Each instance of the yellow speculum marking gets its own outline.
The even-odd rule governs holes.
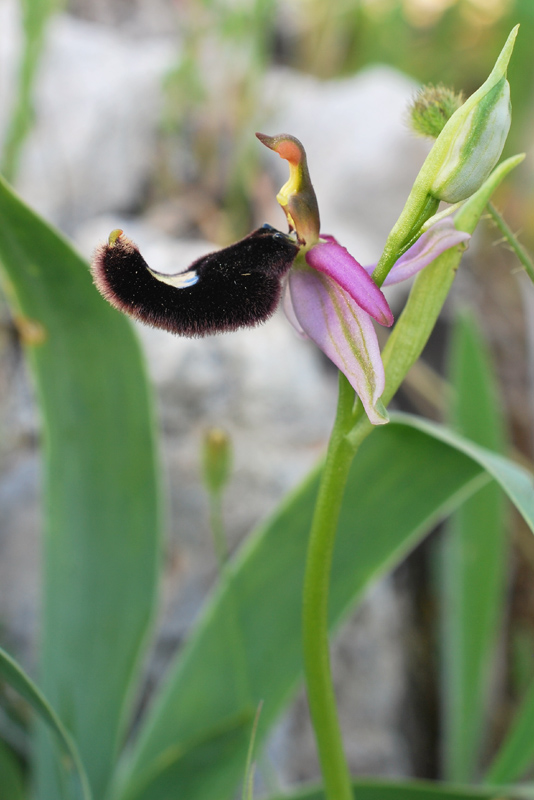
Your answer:
[[[288,162],[290,174],[288,180],[280,190],[277,196],[277,200],[282,207],[287,205],[291,196],[299,193],[302,189],[302,169],[300,163]]]
[[[298,195],[302,188],[302,169],[301,164],[290,159],[288,163],[290,175],[288,180],[279,191],[276,198],[286,215],[290,228],[296,230],[296,225],[292,216],[287,207],[292,196]],[[291,156],[298,155],[300,160],[300,154],[297,147],[292,142],[284,143],[284,145],[290,145],[290,148],[284,146],[283,151],[291,149]],[[281,157],[287,159],[287,156],[281,152],[282,148],[278,148],[278,152]]]

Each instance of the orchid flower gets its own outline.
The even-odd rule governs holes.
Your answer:
[[[385,384],[384,370],[373,320],[390,327],[394,318],[385,297],[371,277],[375,265],[364,267],[332,236],[321,234],[317,203],[309,175],[304,148],[298,140],[288,135],[270,137],[257,133],[259,139],[289,163],[290,178],[276,197],[286,215],[290,229],[295,231],[300,250],[288,274],[283,305],[286,315],[299,334],[309,336],[345,375],[360,398],[372,424],[387,423],[387,414],[380,400]],[[449,216],[435,224],[397,261],[386,279],[385,284],[397,283],[414,275],[447,249],[467,240],[470,235],[456,230]]]
[[[262,142],[289,162],[290,178],[276,196],[288,219],[289,235],[265,225],[233,245],[200,258],[184,271],[167,276],[150,268],[135,245],[119,229],[112,232],[107,243],[97,249],[91,266],[96,287],[113,306],[143,322],[183,336],[201,336],[256,325],[270,317],[278,305],[285,279],[284,309],[290,321],[299,333],[312,339],[346,376],[360,398],[372,424],[387,423],[387,414],[380,400],[386,382],[373,320],[389,327],[393,322],[393,316],[385,297],[371,277],[373,267],[363,267],[331,236],[321,234],[317,199],[310,179],[304,148],[295,137],[284,135],[272,137],[256,134]],[[444,251],[470,237],[456,230],[451,219],[446,218],[429,229],[397,262],[385,282],[394,283],[414,275]]]

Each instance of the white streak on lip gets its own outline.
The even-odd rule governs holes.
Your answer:
[[[194,285],[198,282],[199,278],[198,274],[196,270],[190,270],[185,272],[172,275],[167,275],[153,270],[149,268],[149,273],[159,281],[166,284],[179,289],[184,288],[188,288]]]

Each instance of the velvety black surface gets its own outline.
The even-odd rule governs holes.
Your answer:
[[[199,280],[191,287],[177,288],[162,282],[152,275],[137,247],[121,234],[113,245],[105,245],[98,250],[93,263],[93,274],[97,287],[112,305],[146,323],[180,335],[197,336],[235,330],[245,326],[253,326],[267,319],[274,311],[280,299],[282,277],[289,270],[298,251],[297,245],[285,235],[268,226],[263,226],[233,245],[198,259],[186,271],[196,271]]]

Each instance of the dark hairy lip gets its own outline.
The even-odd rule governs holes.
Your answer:
[[[92,272],[95,284],[103,296],[116,308],[147,324],[184,336],[199,336],[237,330],[242,327],[252,327],[267,320],[273,313],[280,299],[282,279],[291,267],[299,249],[293,237],[277,230],[269,225],[264,225],[234,244],[198,259],[185,270],[173,275],[164,275],[150,268],[137,247],[122,232],[114,231],[108,243],[97,248],[92,265]]]

